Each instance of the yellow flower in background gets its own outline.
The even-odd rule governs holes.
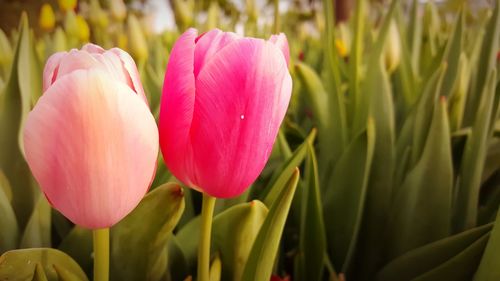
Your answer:
[[[78,15],[76,16],[76,20],[78,31],[78,38],[83,42],[88,42],[89,40],[90,34],[90,30],[88,25],[84,18],[80,15]]]
[[[43,4],[40,10],[39,21],[39,25],[41,29],[45,31],[49,31],[53,30],[56,21],[54,12],[50,4],[46,3],[44,4]]]
[[[346,47],[343,41],[339,39],[335,39],[335,46],[339,55],[343,58],[347,56],[348,54],[348,52]]]
[[[61,10],[64,12],[68,11],[73,10],[75,9],[77,4],[77,0],[58,0],[58,4]]]

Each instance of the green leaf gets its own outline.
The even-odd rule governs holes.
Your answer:
[[[198,215],[185,224],[177,233],[176,236],[177,243],[183,254],[186,260],[187,266],[190,272],[196,270],[196,266],[198,250],[199,237],[201,217]],[[213,232],[217,231],[213,227]]]
[[[318,127],[319,138],[321,150],[327,150],[330,152],[322,155],[328,156],[335,161],[340,155],[346,142],[346,123],[343,105],[343,101],[336,102],[333,107],[330,105],[329,97],[322,84],[320,78],[312,68],[302,63],[296,64],[296,68],[300,81],[305,85],[307,97],[313,112],[313,117]]]
[[[168,241],[167,250],[167,256],[168,264],[167,269],[168,271],[166,280],[185,280],[188,275],[188,267],[187,260],[183,252],[176,236],[172,235]]]
[[[496,68],[496,58],[499,47],[500,27],[500,0],[495,0],[495,6],[492,17],[490,18],[482,44],[480,56],[478,62],[474,85],[473,86],[473,93],[479,93],[474,95],[468,95],[468,99],[467,103],[465,125],[470,125],[474,122],[476,122],[474,118],[481,109],[481,105],[482,101],[479,99],[483,96],[478,94],[488,91],[491,72]]]
[[[500,212],[498,212],[496,221],[491,232],[488,243],[475,276],[474,277],[474,281],[491,281],[500,280],[500,267],[498,266],[498,262],[500,259]]]
[[[172,183],[166,183],[147,194],[135,209],[121,221],[111,229],[111,277],[115,280],[160,280],[166,271],[167,259],[166,253],[167,241],[172,231],[179,220],[184,208],[184,197],[182,189],[178,184]]]
[[[253,245],[243,272],[242,281],[254,281],[269,280],[271,276],[273,266],[277,253],[281,237],[296,188],[299,178],[299,172],[297,167],[280,193],[277,199],[274,201]]]
[[[365,202],[366,192],[375,144],[375,129],[372,119],[367,124],[367,130],[358,135],[348,147],[340,159],[333,172],[333,174],[324,199],[325,224],[330,246],[330,255],[335,266],[343,272],[348,272],[351,266],[354,252],[356,248]]]
[[[413,0],[410,15],[410,20],[408,26],[408,33],[407,31],[409,49],[411,53],[411,60],[414,72],[419,69],[419,64],[421,47],[422,39],[422,22],[421,17],[419,12],[420,2],[419,0]]]
[[[467,250],[470,247],[476,248],[473,244],[488,236],[493,224],[488,224],[458,234],[450,237],[445,238],[406,253],[386,265],[377,275],[376,281],[396,280],[401,281],[412,280],[445,264],[455,258],[461,258],[460,254]],[[474,268],[472,263],[464,266],[468,269]],[[440,279],[435,280],[457,280],[444,277]],[[457,271],[462,268],[457,266],[453,269]]]
[[[301,280],[306,280],[317,281],[321,280],[324,266],[324,261],[326,246],[325,228],[323,218],[323,214],[319,183],[318,166],[313,146],[309,142],[308,149],[308,158],[305,167],[305,174],[304,185],[302,191],[302,204],[299,239],[299,251],[298,255],[299,263],[299,268],[300,275],[296,277]]]
[[[51,208],[45,196],[40,195],[38,201],[32,214],[27,224],[20,242],[20,247],[23,248],[51,247]]]
[[[26,77],[32,77],[31,66],[29,59],[31,55],[30,50],[31,42],[27,16],[23,13],[21,20],[18,39],[10,75],[2,94],[0,94],[0,156],[0,170],[3,170],[12,187],[13,196],[12,203],[18,222],[20,229],[24,228],[31,214],[35,200],[35,194],[31,184],[31,174],[22,154],[21,149],[22,124],[30,109],[32,92],[30,92],[31,86],[31,81]],[[34,86],[37,81],[33,81]]]
[[[210,267],[209,276],[209,280],[212,281],[220,281],[221,279],[222,265],[220,256],[217,253],[216,255],[212,260]],[[236,280],[238,279],[233,279]]]
[[[9,199],[8,193],[5,191],[10,191],[10,186],[7,180],[3,174],[0,169],[0,236],[0,254],[8,250],[15,249],[17,245],[19,237],[19,231],[17,221]]]
[[[255,240],[268,213],[268,210],[262,202],[255,200],[248,203],[239,204],[226,210],[215,217],[213,223],[212,244],[211,251],[219,253],[223,265],[222,270],[222,274],[223,280],[240,280],[246,263]]]
[[[63,251],[74,259],[82,268],[86,272],[91,272],[93,267],[93,260],[92,256],[93,250],[93,238],[92,231],[78,226],[75,226],[64,239],[59,246],[59,250]]]
[[[411,147],[411,163],[410,167],[413,167],[421,157],[429,131],[434,109],[439,93],[446,68],[446,64],[442,64],[430,78],[428,82],[425,86],[424,90],[412,114],[414,114],[413,135]]]
[[[33,279],[32,281],[48,281],[43,268],[40,263],[37,263],[36,265],[34,274]]]
[[[69,280],[88,281],[88,279],[77,263],[66,254],[56,249],[44,248],[37,248],[33,249],[26,249],[9,251],[0,256],[0,280],[19,281],[32,280],[34,277],[37,264],[41,265],[48,280],[52,281],[59,280]],[[63,269],[74,276],[74,279],[70,279],[58,278],[58,271],[57,273],[55,267]]]
[[[387,219],[392,195],[395,160],[395,119],[391,87],[388,75],[385,69],[382,54],[390,24],[399,1],[393,1],[383,23],[369,59],[365,81],[362,86],[362,93],[367,96],[362,100],[367,104],[361,106],[354,124],[354,133],[360,133],[365,129],[368,119],[373,117],[376,139],[374,149],[373,161],[368,184],[365,207],[359,241],[359,247],[357,254],[360,266],[355,273],[360,275],[359,279],[370,279],[382,261],[382,251],[383,229]]]
[[[462,10],[459,15],[457,19],[453,30],[448,41],[443,57],[443,63],[447,64],[446,72],[444,75],[443,81],[441,86],[440,93],[448,97],[451,93],[456,80],[459,66],[459,62],[460,56],[462,52],[462,48],[464,37],[465,22],[464,11]]]
[[[454,225],[456,231],[467,229],[475,226],[477,219],[477,208],[479,200],[479,192],[486,154],[487,145],[492,133],[491,126],[492,122],[491,118],[493,109],[495,100],[496,72],[494,69],[489,75],[488,82],[483,91],[481,97],[481,101],[477,111],[472,129],[472,133],[467,141],[462,159],[460,170],[460,180],[458,186],[456,201],[456,210],[454,218]]]
[[[266,188],[265,192],[268,192],[263,196],[262,196],[264,204],[267,206],[271,206],[274,202],[281,192],[281,187],[285,187],[285,184],[294,172],[296,167],[300,165],[304,159],[307,153],[307,143],[313,143],[316,135],[316,131],[314,128],[310,133],[306,139],[294,152],[292,156],[283,166],[283,167],[276,171],[270,181],[270,183]]]
[[[389,258],[394,258],[408,251],[448,236],[451,231],[451,211],[452,205],[453,171],[449,129],[446,100],[444,96],[435,107],[429,132],[421,158],[416,165],[408,174],[401,187],[396,191],[391,212],[391,218],[389,222],[390,243],[387,250]]]

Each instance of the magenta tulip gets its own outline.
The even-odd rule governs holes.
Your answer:
[[[269,157],[281,123],[285,115],[289,103],[292,87],[292,81],[287,66],[289,56],[287,39],[284,34],[276,35],[267,41],[261,39],[241,37],[233,33],[220,31],[216,29],[198,36],[196,29],[188,29],[178,40],[171,51],[164,82],[159,124],[160,132],[160,145],[166,163],[171,172],[186,185],[214,197],[225,198],[237,196],[246,190],[261,172]]]
[[[134,61],[127,53],[119,49],[104,50],[98,46],[89,44],[79,50],[57,53],[50,57],[44,69],[43,82],[44,93],[28,116],[24,130],[24,144],[26,159],[33,174],[52,206],[76,224],[93,229],[111,227],[134,209],[147,191],[155,173],[158,150],[158,132],[154,118],[149,109]]]

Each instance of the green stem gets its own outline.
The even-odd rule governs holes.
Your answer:
[[[202,209],[201,218],[201,228],[199,245],[198,250],[198,281],[209,281],[210,254],[211,233],[212,221],[215,203],[216,198],[210,196],[210,195],[203,193]]]
[[[109,228],[104,228],[102,229],[97,229],[93,230],[94,255],[94,281],[109,281]]]
[[[274,0],[274,22],[273,33],[275,34],[279,34],[280,30],[280,19],[279,4],[279,0]]]

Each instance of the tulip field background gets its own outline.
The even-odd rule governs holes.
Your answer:
[[[260,176],[244,194],[233,199],[217,199],[212,230],[210,280],[377,281],[500,281],[500,148],[500,90],[498,73],[500,62],[500,1],[339,1],[284,1],[170,0],[176,26],[160,32],[154,31],[142,2],[114,0],[61,0],[44,3],[26,1],[27,13],[21,13],[24,1],[18,2],[14,24],[0,19],[0,191],[0,280],[92,280],[93,264],[92,232],[73,224],[53,208],[42,194],[25,161],[21,133],[25,118],[42,93],[42,71],[48,57],[55,52],[79,48],[88,41],[107,48],[118,47],[130,53],[136,62],[153,116],[158,117],[164,75],[170,52],[177,37],[189,27],[196,27],[200,33],[214,28],[266,39],[273,34],[286,33],[290,49],[290,71],[293,81],[292,99],[269,160]],[[170,174],[159,154],[157,171],[151,189],[134,211],[110,230],[110,280],[189,280],[196,278],[197,251],[200,228],[201,194],[183,186]],[[0,9],[15,7],[14,2],[0,1]]]

